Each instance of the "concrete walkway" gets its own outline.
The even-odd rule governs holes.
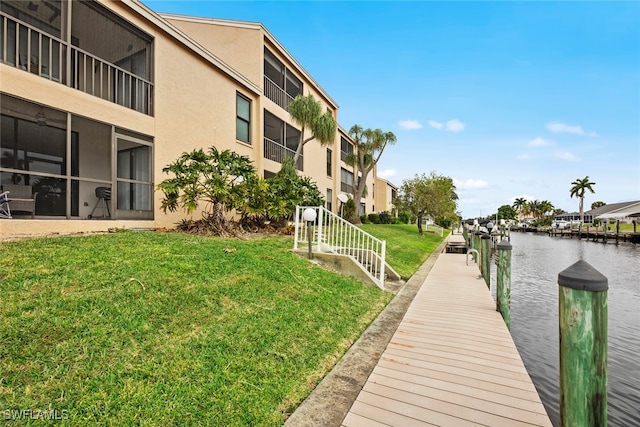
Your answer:
[[[442,253],[443,244],[407,283],[390,304],[309,397],[287,421],[287,426],[411,426],[415,425],[462,426],[470,425],[503,426],[552,426],[500,314],[495,311],[495,303],[475,264],[466,265],[466,255]],[[451,240],[463,239],[461,235],[452,235]]]

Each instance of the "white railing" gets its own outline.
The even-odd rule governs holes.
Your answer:
[[[316,252],[325,252],[350,256],[358,263],[377,286],[384,290],[386,247],[386,241],[380,240],[340,217],[322,207],[306,207],[296,206],[294,249],[303,248],[308,244],[308,227],[311,226],[312,240],[312,246]],[[303,211],[308,208],[315,209],[317,216],[316,221],[309,225],[302,217]]]
[[[264,76],[264,93],[267,98],[271,100],[284,109],[287,110],[289,105],[293,100],[294,98],[290,96],[287,92],[266,76]]]
[[[272,160],[277,162],[282,163],[286,157],[295,157],[295,151],[291,150],[284,146],[270,139],[265,137],[263,146],[264,148],[264,158]],[[303,155],[300,155],[296,163],[296,168],[301,171],[303,170]]]
[[[5,14],[0,14],[0,61],[48,79],[74,88],[92,95],[149,115],[153,114],[153,83],[130,72],[76,47],[69,47],[66,42]],[[69,55],[69,68],[67,77],[67,55]]]

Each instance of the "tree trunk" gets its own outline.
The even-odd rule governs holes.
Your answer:
[[[419,233],[419,235],[423,235],[422,220],[422,215],[420,212],[417,216],[417,225]]]

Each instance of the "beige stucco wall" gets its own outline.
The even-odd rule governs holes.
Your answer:
[[[262,88],[263,82],[262,62],[263,54],[262,38],[263,36],[260,24],[254,23],[226,23],[220,20],[208,20],[197,18],[184,18],[168,15],[162,15],[165,19],[195,40],[213,54],[238,71],[245,77]]]
[[[376,190],[375,193],[375,202],[376,212],[386,211],[393,212],[394,208],[392,198],[392,191],[398,189],[385,179],[376,178],[375,181]]]

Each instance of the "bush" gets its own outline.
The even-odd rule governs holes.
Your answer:
[[[409,224],[411,215],[410,214],[409,212],[403,211],[399,213],[398,217],[401,223],[405,224]]]
[[[380,219],[379,214],[373,213],[369,214],[368,215],[368,221],[374,224],[380,224]],[[364,221],[363,222],[364,224]]]
[[[342,212],[342,218],[351,221],[354,216],[356,211],[356,207],[355,203],[352,198],[349,198],[347,202],[346,202],[341,210]]]
[[[362,215],[359,217],[362,224],[365,224],[369,222],[368,219],[367,215]]]
[[[392,222],[392,218],[391,214],[387,211],[384,211],[379,213],[379,223],[382,224],[391,224]]]

